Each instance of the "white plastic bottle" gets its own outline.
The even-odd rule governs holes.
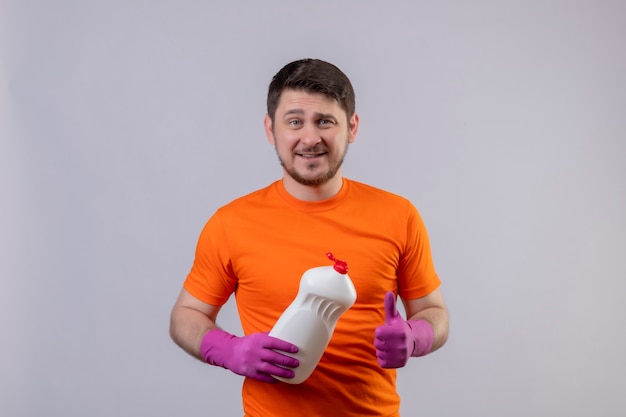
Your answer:
[[[292,384],[299,384],[306,380],[311,374],[317,365],[329,343],[339,317],[354,304],[356,297],[356,290],[347,273],[348,269],[345,261],[335,259],[332,253],[327,253],[328,258],[336,263],[332,266],[321,266],[307,270],[302,276],[298,293],[294,300],[277,321],[269,334],[274,337],[282,339],[298,346],[299,351],[291,356],[298,359],[300,363],[299,367],[295,368],[295,377],[291,379],[275,377],[280,380]]]

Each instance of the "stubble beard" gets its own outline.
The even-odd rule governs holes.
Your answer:
[[[347,145],[341,157],[336,160],[329,160],[329,167],[327,171],[314,177],[306,177],[300,174],[295,168],[287,166],[279,154],[277,147],[275,149],[281,165],[287,174],[293,179],[300,184],[313,187],[320,186],[326,183],[335,177],[342,165],[346,156],[348,149]],[[315,168],[315,165],[319,162],[314,162],[307,164],[307,168]]]

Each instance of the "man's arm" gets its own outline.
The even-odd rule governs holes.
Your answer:
[[[221,307],[208,304],[203,302],[192,295],[183,288],[171,312],[170,325],[170,335],[174,342],[184,350],[191,355],[202,361],[206,360],[202,356],[200,350],[202,340],[205,334],[210,330],[217,328],[216,319],[218,313]]]
[[[439,288],[424,297],[410,300],[402,300],[406,311],[407,320],[426,320],[431,324],[434,334],[434,339],[430,353],[444,345],[448,338],[449,324],[448,311]]]
[[[291,343],[269,336],[267,332],[263,333],[253,333],[246,336],[238,337],[218,328],[215,321],[220,307],[204,303],[183,289],[172,311],[170,327],[170,334],[175,343],[191,355],[209,364],[226,368],[237,374],[270,383],[278,381],[273,376],[284,378],[293,378],[295,374],[293,368],[299,367],[299,361],[288,354],[293,354],[298,351],[298,347]]]

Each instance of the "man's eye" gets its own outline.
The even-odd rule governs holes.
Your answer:
[[[324,120],[320,120],[319,123],[322,126],[331,126],[333,124],[332,120],[326,119],[322,119]]]
[[[287,123],[291,126],[298,126],[302,123],[299,120],[295,119],[293,120],[291,120]]]

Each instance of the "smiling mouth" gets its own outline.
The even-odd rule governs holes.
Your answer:
[[[296,153],[297,156],[307,159],[311,159],[322,156],[327,154],[327,152],[323,152],[319,153]]]

